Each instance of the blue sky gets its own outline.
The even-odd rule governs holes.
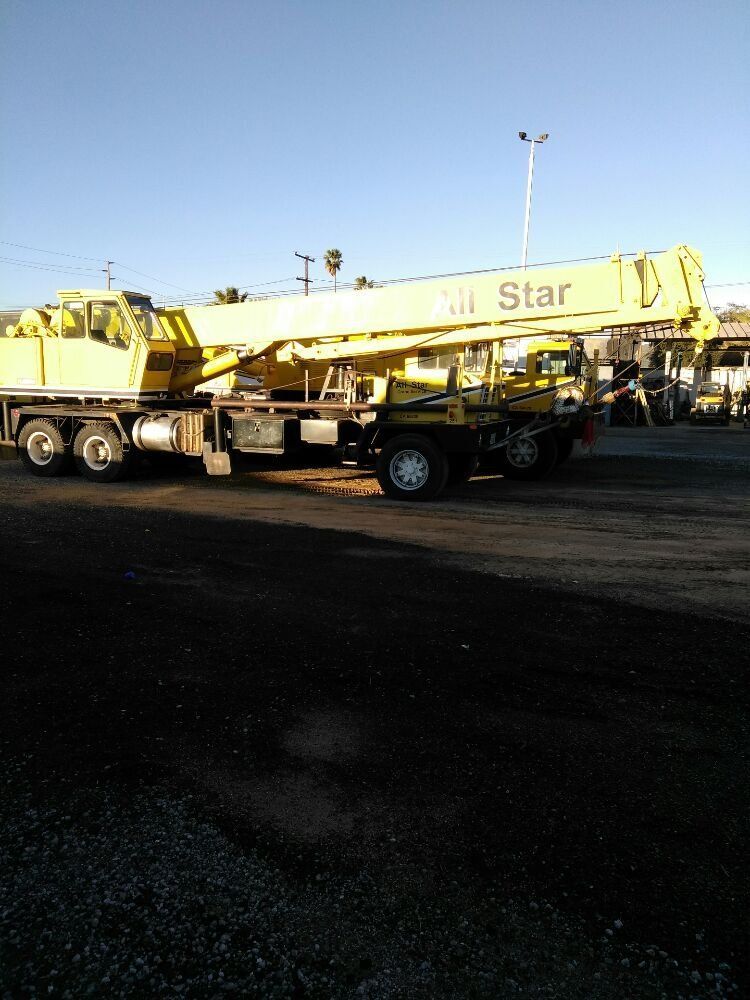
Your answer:
[[[703,250],[709,286],[750,280],[750,14],[739,0],[652,2],[422,2],[233,2],[5,0],[0,8],[0,135],[0,308],[49,301],[56,288],[100,285],[102,259],[111,258],[117,286],[150,288],[157,300],[235,283],[267,291],[293,286],[300,271],[294,249],[318,256],[311,274],[324,287],[323,250],[336,245],[344,254],[341,282],[362,274],[378,279],[516,264],[520,260],[528,146],[517,139],[519,129],[552,136],[537,155],[529,256],[533,263],[689,243]],[[750,301],[750,285],[710,289],[711,302]]]

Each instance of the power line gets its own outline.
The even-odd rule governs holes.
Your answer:
[[[6,245],[52,255],[97,262],[104,258],[99,258],[73,254],[66,252],[56,251],[0,240],[0,245]],[[110,263],[117,263],[120,267],[154,281],[158,284],[175,288],[189,292],[193,291],[174,283],[163,280],[139,271],[119,261],[110,261]],[[47,265],[39,261],[22,261],[18,259],[6,258],[0,258],[2,262],[19,264],[24,263],[31,267],[53,270],[54,268],[52,264]],[[93,269],[71,267],[67,273],[75,271],[87,271],[93,273]]]
[[[76,276],[77,277],[90,277],[99,273],[93,269],[89,270],[80,269],[76,270],[55,267],[41,264],[23,263],[9,259],[0,257],[0,264],[4,264],[25,269],[32,269],[39,270],[50,273],[57,273]]]
[[[55,269],[57,263],[63,264],[60,262],[47,262],[9,257],[7,256],[0,256],[0,261],[22,265],[28,265],[34,267]],[[73,265],[66,265],[66,270],[73,271],[93,272],[95,268],[84,267]]]
[[[198,294],[177,284],[160,279],[135,269],[119,261],[112,261],[120,267],[158,283],[159,284],[179,289],[190,293],[191,294]]]
[[[214,293],[213,291],[207,291],[200,293],[196,293],[191,296],[159,296],[164,301],[171,301],[185,303],[198,304],[199,301],[210,300]],[[236,286],[239,291],[282,284],[288,281],[296,280],[292,277],[285,277],[285,278],[267,282],[252,284],[248,284]]]
[[[53,251],[45,249],[14,243],[8,241],[0,240],[0,245],[6,245],[29,250],[36,252],[44,253],[57,256],[62,256],[77,259],[81,259],[91,261],[98,261],[102,258],[89,257],[58,251]]]

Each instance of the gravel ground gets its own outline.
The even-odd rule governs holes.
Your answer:
[[[25,764],[6,761],[0,841],[3,874],[0,890],[1,971],[4,1000],[23,995],[75,998],[84,996],[287,997],[504,997],[597,998],[648,997],[723,998],[739,996],[729,965],[708,959],[698,939],[695,954],[702,973],[671,958],[658,946],[633,943],[623,922],[616,918],[593,938],[584,923],[544,901],[511,899],[490,884],[479,897],[453,880],[437,901],[424,891],[429,872],[361,870],[354,875],[309,874],[307,881],[290,878],[252,851],[241,851],[196,811],[195,802],[151,789],[123,794],[100,788],[82,790],[63,782],[43,800],[25,784]]]
[[[569,463],[555,479],[527,490],[482,478],[428,509],[318,494],[347,484],[328,470],[308,468],[310,482],[292,490],[292,470],[248,468],[228,482],[160,475],[100,490],[75,478],[41,483],[0,465],[0,550],[3,562],[4,654],[0,670],[0,996],[214,996],[373,997],[735,998],[746,995],[748,756],[746,582],[747,475],[732,453],[715,465],[615,456]],[[670,572],[651,572],[665,557]]]

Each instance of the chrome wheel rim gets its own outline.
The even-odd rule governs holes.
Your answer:
[[[419,489],[425,485],[429,477],[429,465],[425,457],[417,451],[406,449],[395,454],[390,463],[389,472],[392,481],[402,490],[411,491]]]
[[[106,439],[98,435],[91,435],[86,441],[82,450],[82,457],[87,467],[94,471],[102,471],[108,467],[112,460],[112,454],[110,446]]]
[[[54,456],[54,444],[50,436],[46,433],[42,431],[36,431],[30,435],[26,445],[26,449],[30,460],[36,465],[42,467],[48,465]]]

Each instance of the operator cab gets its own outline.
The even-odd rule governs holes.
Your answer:
[[[134,330],[139,330],[147,341],[166,341],[167,337],[148,297],[138,293],[127,293],[62,291],[58,293],[61,300],[61,320],[60,335],[62,339],[82,339],[86,337],[87,321],[90,340],[123,350],[129,349]],[[123,308],[125,302],[129,308]]]
[[[721,395],[723,392],[723,388],[719,383],[713,382],[704,382],[700,384],[699,391],[700,395]]]

